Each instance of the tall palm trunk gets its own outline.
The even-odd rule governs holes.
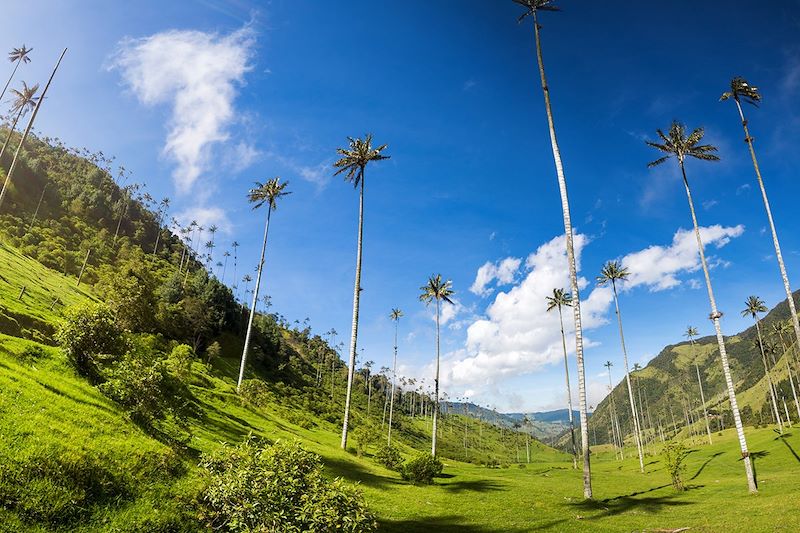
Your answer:
[[[396,371],[398,347],[398,322],[396,319],[395,324],[395,336],[393,360],[392,379],[392,387],[390,404],[389,409],[389,417],[388,436],[387,445],[391,445],[392,426],[393,420],[393,409],[395,401],[396,381]]]
[[[431,454],[436,457],[437,433],[437,429],[439,406],[439,384],[440,362],[440,301],[437,297],[436,302],[436,363],[435,368],[434,391],[435,396],[434,400],[433,413],[432,436],[432,449]]]
[[[0,100],[1,102],[10,84],[13,79],[21,61],[22,61],[22,57],[19,57],[16,62],[13,70],[3,89],[0,93]]]
[[[0,160],[5,152],[8,145],[9,145],[12,135],[16,129],[17,124],[23,113],[25,108],[26,107],[22,106],[16,115],[13,121],[10,129],[2,146],[0,149]]]
[[[13,158],[12,163],[7,174],[6,179],[0,192],[0,204],[1,206],[7,192],[7,188],[11,181],[18,161],[18,157],[31,130],[41,106],[45,99],[46,94],[52,81],[63,58],[67,51],[67,48],[65,48],[59,58],[39,98],[32,114],[29,120]]]
[[[713,444],[705,398],[704,395],[704,391],[700,373],[696,358],[696,354],[693,354],[695,358],[694,363],[696,370],[697,377],[700,393],[701,400],[703,409],[709,444]],[[693,352],[695,351],[695,344],[693,339],[691,339],[691,344]]]
[[[798,414],[798,421],[800,421],[800,403],[797,394],[791,366],[790,362],[791,356],[785,345],[784,339],[782,333],[779,335],[784,352],[783,356],[786,361],[787,368],[787,372],[789,376],[793,397]]]
[[[738,97],[735,100],[742,124],[745,135],[745,140],[748,146],[765,208],[771,232],[774,248],[790,311],[790,315],[796,338],[798,347],[800,347],[800,323],[785,266],[770,206],[753,145],[753,138],[749,135],[748,123],[745,117],[740,103]]]
[[[559,148],[557,141],[553,117],[543,61],[539,26],[536,11],[534,11],[534,28],[537,59],[543,92],[552,149],[558,180],[564,222],[567,254],[570,278],[571,292],[573,296],[573,309],[576,345],[576,354],[578,375],[580,424],[581,432],[581,447],[583,458],[583,480],[584,498],[592,499],[591,471],[588,436],[588,419],[584,363],[580,300],[576,266],[571,221],[565,176]]]
[[[26,232],[30,232],[34,225],[40,209],[49,183],[45,183],[36,208],[34,212]]]
[[[691,215],[709,298],[711,310],[710,317],[713,321],[719,348],[721,361],[733,417],[739,442],[749,490],[751,492],[757,492],[757,487],[739,410],[720,323],[720,318],[722,314],[718,311],[711,283],[709,271],[705,257],[702,240],[700,234],[693,202],[683,161],[679,160],[682,175]]]
[[[246,364],[246,360],[251,340],[252,328],[257,306],[259,289],[265,258],[265,253],[267,245],[268,233],[272,209],[272,205],[268,203],[267,215],[265,224],[264,235],[261,253],[253,295],[253,300],[249,315],[247,328],[237,384],[237,392],[239,391],[243,380]]]
[[[714,444],[711,440],[711,424],[708,423],[708,409],[706,409],[706,396],[704,391],[703,393],[703,380],[700,379],[700,368],[697,364],[696,354],[692,354],[695,356],[694,364],[694,368],[697,373],[697,384],[700,388],[700,401],[703,402],[703,415],[706,420],[706,431],[708,434],[708,444]],[[692,339],[692,352],[696,351],[695,350],[694,343],[694,339]]]
[[[573,407],[571,397],[571,388],[569,376],[568,360],[565,335],[561,305],[558,305],[558,309],[563,352],[564,358],[565,372],[566,388],[568,400],[569,418],[573,463],[573,468],[577,470],[577,450],[575,438]]]
[[[644,474],[644,467],[640,428],[631,382],[628,362],[627,351],[624,338],[622,322],[615,281],[612,279],[612,287],[617,318],[625,368],[625,374],[627,387],[633,422],[634,438],[637,447],[637,451],[640,465],[640,471]]]
[[[756,324],[759,348],[761,354],[770,395],[771,401],[773,408],[773,413],[775,417],[775,422],[778,426],[781,433],[784,432],[778,405],[776,391],[772,381],[763,344],[759,321],[759,320],[754,317]]]
[[[346,392],[345,407],[342,430],[341,448],[346,450],[347,440],[352,388],[354,376],[357,342],[360,296],[361,287],[360,285],[362,265],[362,256],[364,209],[365,169],[361,168],[362,176],[360,182],[359,209],[359,215],[356,270],[353,300],[353,312],[347,386]]]

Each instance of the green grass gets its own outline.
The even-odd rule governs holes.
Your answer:
[[[580,471],[573,470],[568,457],[542,446],[535,450],[532,464],[492,469],[445,458],[445,476],[429,487],[411,486],[370,459],[340,450],[338,425],[319,420],[307,430],[286,419],[286,407],[272,405],[263,410],[246,406],[234,395],[231,376],[198,374],[191,386],[201,412],[191,423],[193,436],[188,454],[179,454],[130,423],[118,407],[72,372],[57,350],[45,348],[47,355],[38,361],[19,361],[18,354],[31,342],[2,335],[0,339],[0,460],[0,494],[6,504],[22,467],[45,463],[59,466],[63,472],[96,470],[98,479],[108,486],[109,496],[87,496],[64,476],[50,472],[34,478],[37,483],[20,488],[24,497],[52,500],[50,509],[73,509],[76,519],[59,529],[54,525],[63,515],[31,522],[20,509],[0,511],[0,531],[178,531],[187,515],[186,504],[197,491],[196,453],[213,449],[222,441],[237,442],[252,432],[270,439],[300,439],[306,447],[323,456],[328,472],[360,484],[384,531],[413,531],[505,532],[541,530],[558,531],[638,531],[690,527],[692,531],[800,530],[800,519],[795,512],[800,435],[791,431],[783,440],[769,430],[747,430],[760,484],[759,495],[748,494],[733,432],[715,435],[715,445],[694,448],[687,462],[687,492],[675,493],[658,457],[648,457],[646,474],[641,474],[631,449],[627,461],[616,461],[605,447],[595,450],[593,466],[595,502],[583,502]],[[415,452],[409,445],[425,448],[426,442],[415,441],[427,422],[415,420],[402,448],[408,455]],[[457,443],[463,427],[456,418],[443,428],[443,440]]]

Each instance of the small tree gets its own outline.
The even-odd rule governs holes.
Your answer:
[[[69,360],[80,374],[95,382],[100,380],[100,371],[97,365],[97,356],[102,354],[119,355],[123,350],[124,345],[121,332],[113,314],[107,305],[93,302],[87,302],[65,309],[65,318],[59,326],[55,336],[56,340],[65,352]]]
[[[666,469],[670,475],[672,484],[675,490],[680,491],[686,490],[681,476],[685,470],[686,466],[684,462],[689,453],[689,451],[681,441],[670,441],[665,444],[662,453]]]

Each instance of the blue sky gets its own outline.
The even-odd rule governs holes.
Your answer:
[[[543,295],[566,281],[558,238],[563,228],[530,24],[517,25],[518,6],[509,1],[343,1],[277,0],[262,2],[208,0],[195,2],[32,2],[8,5],[0,26],[4,47],[33,46],[32,63],[21,68],[19,78],[32,83],[44,79],[62,46],[70,49],[41,113],[37,129],[71,144],[114,154],[155,197],[172,196],[174,216],[204,218],[225,228],[217,243],[241,242],[239,276],[257,264],[263,217],[250,211],[244,196],[253,181],[280,175],[294,193],[282,202],[273,220],[264,283],[276,310],[292,320],[308,317],[317,333],[334,327],[346,343],[349,338],[358,194],[331,171],[336,149],[350,137],[372,132],[393,158],[368,169],[360,346],[377,367],[389,364],[392,340],[391,307],[402,307],[400,355],[404,373],[432,382],[433,322],[417,296],[428,275],[440,272],[453,281],[459,303],[443,330],[443,382],[448,393],[510,411],[562,407],[563,375],[555,318],[544,313]],[[708,141],[720,147],[721,163],[688,163],[701,226],[707,226],[713,278],[726,334],[749,325],[738,313],[748,295],[757,294],[774,306],[783,296],[764,213],[733,104],[716,101],[732,76],[741,74],[763,91],[763,106],[747,110],[794,287],[800,286],[800,242],[791,218],[798,187],[800,116],[800,1],[775,2],[757,9],[743,2],[591,3],[563,1],[561,13],[542,14],[544,53],[579,242],[590,345],[585,356],[591,403],[600,401],[607,381],[602,362],[614,360],[615,381],[622,377],[621,353],[608,293],[594,288],[593,280],[604,261],[621,257],[637,275],[620,297],[631,359],[644,363],[666,344],[677,342],[689,322],[709,335],[708,303],[691,244],[687,203],[673,164],[648,171],[654,153],[642,142],[675,119],[706,128]],[[475,283],[480,268],[488,284]]]

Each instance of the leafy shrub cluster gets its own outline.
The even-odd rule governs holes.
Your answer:
[[[263,380],[257,379],[248,379],[242,381],[239,391],[239,396],[247,403],[256,407],[263,407],[274,402],[275,396],[272,392],[267,384]]]
[[[124,343],[121,331],[118,327],[111,309],[106,305],[93,302],[87,302],[65,309],[65,318],[58,327],[55,338],[59,344],[64,350],[70,362],[80,374],[95,383],[101,381],[101,371],[100,366],[103,355],[119,355],[124,349]]]
[[[441,474],[443,469],[443,465],[439,459],[431,454],[423,453],[408,461],[403,467],[401,473],[402,478],[415,484],[433,484],[433,478]]]
[[[368,451],[368,448],[376,443],[380,435],[380,433],[375,426],[365,419],[364,421],[353,430],[353,437],[356,443],[357,456],[361,456]]]
[[[389,445],[385,445],[378,449],[375,455],[375,459],[378,463],[387,468],[393,470],[400,471],[403,463],[403,459],[399,451],[396,447]]]
[[[202,455],[201,466],[208,472],[207,486],[199,503],[204,520],[214,531],[295,533],[313,531],[370,532],[376,529],[375,520],[366,508],[361,493],[338,478],[332,481],[324,478],[321,457],[302,448],[299,443],[278,442],[270,446],[251,437],[236,447],[225,446],[213,453]]]

